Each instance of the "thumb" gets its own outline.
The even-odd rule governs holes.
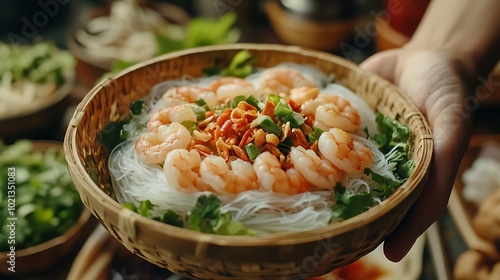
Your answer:
[[[361,68],[375,73],[387,80],[394,83],[395,71],[396,65],[399,49],[390,50],[377,53],[373,55],[360,64]]]

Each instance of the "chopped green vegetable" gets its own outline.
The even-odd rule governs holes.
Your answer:
[[[264,118],[257,126],[266,132],[274,134],[279,137],[280,137],[282,132],[281,127],[273,122],[271,118]]]
[[[251,53],[247,50],[242,50],[235,55],[232,60],[230,64],[227,68],[222,70],[220,73],[221,76],[228,76],[244,78],[256,71],[252,65],[252,57]]]
[[[312,132],[308,135],[307,136],[309,144],[309,145],[313,145],[319,138],[323,132],[324,131],[319,128],[314,126],[313,128],[312,126]]]
[[[69,174],[63,152],[54,150],[40,151],[33,151],[32,142],[28,140],[20,140],[13,144],[5,147],[0,141],[0,251],[7,251],[10,246],[15,246],[17,250],[34,246],[61,235],[77,222],[83,209],[83,205]],[[15,239],[9,239],[10,233],[8,218],[16,218]]]
[[[261,111],[262,109],[259,102],[254,96],[251,95],[247,97],[246,102],[251,105],[255,107],[258,111]]]
[[[274,112],[277,117],[281,119],[282,119],[290,115],[294,112],[288,103],[283,99],[279,99],[279,100],[276,104],[275,110]],[[273,101],[274,103],[274,100],[270,100]]]
[[[250,161],[253,162],[255,159],[260,153],[260,152],[257,146],[253,143],[250,143],[246,145],[245,144],[244,148],[247,155]]]
[[[270,94],[267,96],[268,100],[269,100],[275,104],[276,105],[280,102],[281,98],[279,95],[275,94]]]
[[[181,122],[181,124],[182,125],[187,128],[190,133],[192,133],[196,130],[198,129],[198,125],[197,122],[191,121],[185,121]]]
[[[236,96],[236,97],[228,101],[226,106],[229,108],[236,108],[240,102],[245,101],[248,99],[243,96]]]
[[[221,213],[220,210],[222,203],[219,198],[213,195],[207,196],[203,195],[199,197],[195,206],[191,211],[188,218],[188,228],[201,232],[225,235],[248,235],[255,234],[255,231],[248,229],[241,223],[232,221],[231,218],[230,213]]]
[[[366,192],[363,192],[358,194],[354,194],[351,190],[347,189],[339,184],[335,187],[336,202],[332,209],[332,221],[345,220],[355,216],[364,212],[375,205],[375,202],[370,194]]]
[[[295,112],[290,113],[292,114],[286,116],[282,118],[282,122],[285,123],[290,123],[290,127],[293,128],[299,128],[305,121],[304,117],[299,113]]]
[[[210,109],[208,105],[204,99],[199,99],[195,101],[196,104],[204,108],[206,112],[207,111],[210,111]]]
[[[201,106],[198,105],[194,103],[191,103],[190,106],[194,113],[197,119],[197,121],[201,121],[205,119],[206,119],[206,113],[205,109]]]

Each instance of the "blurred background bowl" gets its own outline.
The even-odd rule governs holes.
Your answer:
[[[70,105],[70,95],[73,89],[73,84],[74,78],[70,77],[68,81],[56,91],[53,97],[47,102],[40,103],[40,106],[23,111],[18,114],[0,119],[0,139],[5,143],[9,144],[19,139],[55,139],[65,125],[64,118],[66,111]]]
[[[298,9],[301,5],[295,6],[284,6],[275,1],[267,1],[265,4],[265,11],[274,30],[283,42],[290,44],[326,51],[337,49],[340,43],[349,39],[354,33],[354,28],[357,24],[349,5],[343,6],[343,10],[337,10],[337,13],[320,13],[314,9],[303,11]]]
[[[97,222],[88,210],[82,206],[82,210],[77,221],[61,235],[34,246],[23,249],[15,249],[15,273],[21,275],[43,270],[51,267],[62,261],[64,257],[68,256],[72,252],[84,243],[86,239],[94,229],[97,224]],[[31,141],[33,152],[40,152],[55,151],[58,153],[63,153],[63,146],[61,142],[45,141]],[[5,265],[10,259],[9,252],[0,252],[0,261],[3,265],[0,268],[0,273],[11,274],[12,272],[8,270],[9,265]],[[20,244],[15,244],[16,248],[20,248]],[[18,222],[16,225],[21,226]],[[64,196],[63,192],[60,196]]]
[[[90,88],[106,73],[112,69],[112,62],[108,61],[104,61],[96,58],[87,52],[85,47],[75,39],[75,31],[78,29],[85,28],[86,23],[90,20],[99,17],[109,16],[112,7],[109,4],[104,6],[98,7],[92,9],[85,14],[80,24],[70,34],[67,39],[67,45],[69,50],[77,59],[76,69],[77,77],[77,82],[85,88]],[[189,14],[181,8],[175,5],[158,1],[151,1],[147,0],[138,3],[155,11],[164,17],[169,22],[182,25],[187,23],[190,19]],[[82,96],[75,96],[81,100]]]

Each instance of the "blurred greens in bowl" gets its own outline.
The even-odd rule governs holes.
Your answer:
[[[78,60],[77,67],[79,81],[84,85],[91,86],[107,72],[115,73],[129,66],[166,53],[184,49],[202,46],[223,44],[236,42],[240,36],[239,30],[232,26],[236,23],[236,13],[230,12],[218,18],[207,18],[203,17],[191,18],[187,12],[175,5],[158,1],[149,1],[145,4],[141,4],[135,1],[120,0],[112,2],[109,6],[96,8],[88,13],[83,24],[76,29],[68,39],[68,47]]]
[[[33,270],[42,269],[51,265],[69,252],[85,236],[87,227],[91,227],[90,216],[89,212],[85,210],[68,172],[61,143],[40,141],[20,140],[11,145],[0,144],[0,260],[3,264],[10,259],[8,253],[15,252],[17,267],[16,272],[24,273]],[[4,267],[0,272],[6,272]]]
[[[65,102],[67,97],[72,89],[75,71],[75,61],[69,52],[58,49],[55,45],[49,42],[42,42],[31,45],[9,45],[0,42],[0,138],[7,142],[12,142],[21,138],[33,138],[58,130],[65,111],[67,107]]]

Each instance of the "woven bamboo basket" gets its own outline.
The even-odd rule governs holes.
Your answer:
[[[292,46],[247,44],[236,44],[198,48],[169,54],[137,65],[99,83],[79,104],[67,130],[64,145],[70,173],[81,195],[82,201],[113,236],[132,252],[157,265],[183,275],[203,279],[304,279],[311,276],[324,274],[335,268],[351,263],[376,248],[397,225],[420,194],[425,181],[431,158],[433,143],[429,127],[421,114],[406,96],[393,85],[377,76],[366,72],[344,59],[328,54]],[[221,236],[197,232],[164,224],[141,216],[121,206],[114,198],[107,165],[108,151],[97,139],[106,124],[127,113],[130,102],[145,97],[154,85],[165,80],[180,78],[184,75],[201,76],[203,68],[213,67],[215,62],[227,65],[235,54],[242,49],[248,49],[256,59],[258,67],[270,67],[282,62],[290,62],[315,65],[325,72],[335,74],[336,80],[360,95],[374,111],[378,111],[407,125],[412,130],[411,155],[415,163],[415,170],[409,179],[384,202],[353,218],[312,231],[291,233],[282,233],[257,236]]]

